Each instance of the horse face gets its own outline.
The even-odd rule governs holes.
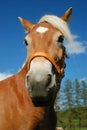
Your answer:
[[[41,57],[37,56],[39,57],[35,57],[31,62],[29,62],[28,66],[28,72],[26,76],[26,85],[30,96],[34,104],[34,105],[39,106],[49,106],[52,101],[56,88],[56,77],[52,63],[48,60],[42,56]],[[62,33],[47,23],[41,23],[34,27],[30,33],[25,37],[25,42],[27,45],[27,61],[29,61],[29,56],[30,57],[33,54],[37,52],[41,52],[49,54],[50,57],[52,57],[52,59],[56,59],[58,63],[58,61],[63,57],[63,51],[61,47],[62,45],[62,41],[57,41],[59,40],[62,40],[63,36]],[[61,36],[61,39],[60,38]]]

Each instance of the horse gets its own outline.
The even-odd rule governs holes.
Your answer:
[[[65,46],[63,45],[63,41],[65,38],[69,42],[71,38],[71,34],[70,31],[68,27],[68,22],[70,21],[72,13],[72,7],[71,7],[60,17],[58,17],[54,15],[45,15],[35,24],[34,24],[28,20],[26,20],[23,18],[19,17],[19,20],[25,29],[27,33],[24,39],[24,41],[27,47],[27,56],[24,64],[21,69],[17,73],[10,77],[4,80],[0,81],[0,130],[50,130],[54,130],[56,129],[56,125],[57,119],[56,114],[54,110],[54,102],[57,94],[60,88],[61,81],[64,75],[65,62],[65,58],[68,58],[68,55],[67,55]]]

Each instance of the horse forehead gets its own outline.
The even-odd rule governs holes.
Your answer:
[[[47,23],[43,22],[45,23],[40,23],[35,26],[32,31],[37,33],[38,34],[42,34],[40,35],[47,33],[47,32],[51,33],[52,31],[52,33],[58,30],[54,28],[51,24]],[[35,33],[34,32],[34,34],[35,34]]]
[[[34,26],[31,30],[29,34],[25,37],[26,40],[33,43],[36,43],[42,41],[40,42],[45,41],[49,41],[50,42],[54,40],[55,42],[56,37],[59,37],[57,36],[62,34],[60,30],[56,29],[54,26],[49,23],[45,22],[41,23],[39,23]]]

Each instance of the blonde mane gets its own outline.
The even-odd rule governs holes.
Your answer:
[[[63,34],[65,38],[68,42],[71,42],[72,40],[72,36],[70,31],[66,22],[61,19],[61,18],[54,15],[46,15],[42,17],[39,21],[39,23],[46,21],[47,22],[54,26],[56,28],[60,30]]]

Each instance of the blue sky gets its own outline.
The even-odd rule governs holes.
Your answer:
[[[0,0],[0,79],[2,79],[7,76],[13,74],[18,73],[16,72],[20,69],[26,58],[26,48],[24,44],[23,43],[24,37],[25,35],[24,30],[19,21],[17,17],[20,16],[33,22],[34,23],[38,22],[39,19],[45,14],[55,14],[53,15],[61,16],[68,8],[72,6],[73,8],[73,12],[72,19],[69,25],[71,32],[75,38],[76,47],[72,47],[72,55],[71,52],[70,50],[68,50],[70,59],[66,60],[67,66],[66,70],[65,71],[65,76],[64,80],[68,78],[69,78],[72,80],[74,80],[76,78],[80,79],[78,80],[85,79],[87,82],[87,1],[85,0],[78,0],[80,1],[72,0],[73,1],[69,0],[14,0],[16,1],[8,0]]]

